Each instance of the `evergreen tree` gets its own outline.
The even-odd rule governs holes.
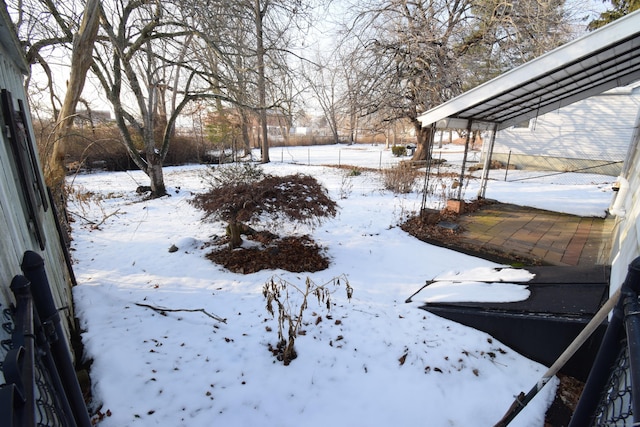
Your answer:
[[[609,0],[611,4],[612,8],[601,13],[600,16],[589,23],[588,28],[591,31],[599,28],[623,16],[640,9],[640,0]]]

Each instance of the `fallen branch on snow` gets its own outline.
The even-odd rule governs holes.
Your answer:
[[[201,312],[207,316],[213,319],[221,322],[226,324],[226,319],[220,317],[216,315],[212,314],[208,312],[203,308],[195,309],[173,309],[161,307],[158,307],[146,304],[140,303],[135,303],[135,305],[151,309],[163,315],[167,312]]]

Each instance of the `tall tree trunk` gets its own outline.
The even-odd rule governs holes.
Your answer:
[[[251,153],[251,144],[249,130],[249,119],[247,113],[244,109],[240,109],[241,127],[242,141],[244,153],[244,157]]]
[[[338,129],[336,122],[334,121],[332,126],[331,127],[331,131],[334,143],[337,144],[340,142],[339,136]]]
[[[421,123],[417,121],[414,123],[417,142],[417,146],[416,151],[412,157],[412,161],[423,161],[430,160],[431,144],[433,143],[435,130],[433,127],[422,128]]]
[[[70,245],[70,230],[66,216],[66,199],[64,193],[64,181],[66,173],[65,161],[67,141],[71,133],[77,106],[83,90],[87,73],[93,61],[92,54],[99,27],[99,0],[87,0],[82,21],[73,41],[70,75],[67,84],[67,89],[62,106],[57,118],[58,122],[54,137],[54,141],[51,154],[46,161],[45,174],[45,180],[51,191],[52,199],[59,217],[58,219],[64,231],[63,236],[66,245]]]
[[[155,198],[165,196],[166,192],[163,176],[163,158],[155,143],[155,129],[156,117],[154,109],[148,109],[148,117],[144,117],[145,127],[142,133],[146,162],[144,172],[150,177],[151,197]],[[150,96],[149,104],[153,104],[153,101]]]
[[[88,0],[84,12],[82,21],[77,33],[74,38],[73,42],[70,74],[67,84],[67,89],[62,106],[57,118],[58,122],[51,156],[48,158],[45,179],[54,194],[61,194],[64,183],[65,172],[66,143],[73,125],[76,108],[83,90],[87,73],[93,61],[92,54],[99,27],[99,0]]]
[[[263,20],[264,12],[261,6],[260,0],[255,0],[255,19],[257,42],[256,54],[257,56],[258,80],[259,111],[261,135],[261,159],[262,163],[267,163],[270,161],[269,156],[269,148],[267,126],[266,101],[266,89],[265,68],[264,59],[265,53],[263,37]]]
[[[146,152],[147,162],[147,174],[150,179],[151,197],[161,197],[166,195],[166,189],[163,177],[163,162],[160,156],[153,149],[152,153]]]
[[[356,141],[357,123],[357,119],[355,110],[352,109],[349,116],[349,142],[348,140],[349,145],[354,144]]]

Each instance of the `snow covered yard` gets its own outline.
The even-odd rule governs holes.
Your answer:
[[[187,201],[206,188],[201,177],[204,166],[165,168],[165,178],[171,197],[145,201],[134,189],[148,182],[142,172],[83,174],[70,181],[76,192],[69,207],[75,218],[73,229],[74,268],[79,285],[74,290],[76,313],[82,325],[86,357],[91,360],[94,408],[102,414],[100,426],[386,426],[390,425],[491,426],[500,419],[518,393],[530,389],[547,368],[524,358],[488,335],[417,309],[426,297],[419,294],[410,304],[403,302],[429,280],[455,278],[472,269],[474,277],[500,281],[493,263],[426,244],[404,233],[397,225],[407,214],[420,208],[421,193],[398,196],[383,190],[378,173],[364,172],[346,178],[344,170],[317,165],[332,163],[322,156],[335,156],[335,148],[319,147],[311,160],[302,165],[274,161],[263,168],[272,174],[307,173],[317,177],[340,207],[338,215],[314,230],[296,229],[291,232],[310,233],[315,241],[326,248],[332,262],[328,270],[307,275],[318,285],[344,274],[354,290],[350,301],[342,284],[332,295],[330,312],[311,298],[296,343],[297,357],[288,367],[275,359],[268,347],[277,343],[277,321],[267,311],[262,286],[275,275],[302,287],[307,276],[279,270],[243,275],[228,272],[205,258],[208,241],[224,234],[224,224],[201,223],[201,214]],[[511,272],[506,284],[481,285],[465,282],[465,296],[503,300],[526,298],[526,272]],[[517,203],[516,196],[542,200],[558,186],[536,182],[505,184],[487,197]],[[562,190],[589,200],[588,209],[600,213],[609,205],[611,177]],[[511,425],[542,426],[546,409],[554,397],[556,382],[552,381]],[[398,160],[377,146],[363,150],[387,165]],[[441,292],[427,297],[444,299],[453,290],[443,285]],[[311,147],[296,149],[310,158]],[[226,319],[223,323],[205,313]]]

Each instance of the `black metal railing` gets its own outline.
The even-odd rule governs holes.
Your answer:
[[[54,426],[67,427],[89,427],[91,423],[75,373],[67,344],[62,331],[58,311],[53,304],[53,300],[41,257],[33,252],[26,252],[22,266],[25,276],[19,275],[14,277],[10,287],[16,302],[13,306],[4,310],[3,331],[11,337],[1,341],[1,367],[5,383],[0,385],[0,425],[10,427]]]

